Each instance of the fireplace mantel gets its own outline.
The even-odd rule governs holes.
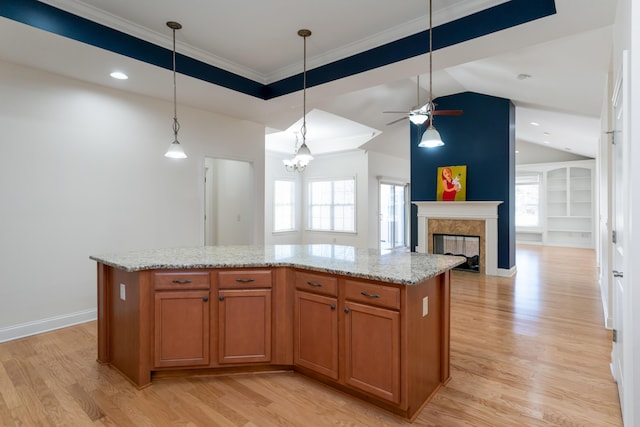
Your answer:
[[[428,245],[426,240],[429,233],[428,228],[428,219],[437,219],[476,220],[483,220],[485,223],[485,243],[483,248],[485,255],[485,274],[495,276],[510,275],[510,272],[501,273],[498,268],[498,261],[497,252],[498,243],[497,232],[498,206],[504,202],[500,201],[473,201],[459,202],[411,201],[418,207],[418,244],[415,251],[424,253],[428,251]]]

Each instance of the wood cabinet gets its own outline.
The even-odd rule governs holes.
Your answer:
[[[209,277],[208,273],[181,273],[155,273],[154,278],[154,349],[153,354],[155,367],[176,367],[208,365],[210,361],[209,349],[210,345],[210,302]]]
[[[339,377],[338,365],[339,355],[338,341],[337,278],[325,275],[296,272],[295,278],[296,286],[294,305],[294,364],[330,378],[337,381]]]
[[[272,329],[271,325],[272,311],[271,289],[272,283],[270,270],[259,270],[251,271],[241,270],[239,271],[227,271],[218,273],[219,290],[218,295],[218,360],[219,364],[269,362],[271,358]]]
[[[449,271],[410,285],[401,285],[290,267],[227,269],[152,270],[129,272],[100,264],[98,275],[98,360],[114,366],[140,388],[150,385],[152,372],[222,368],[250,370],[290,368],[412,420],[440,386],[449,380]],[[124,286],[126,295],[119,290]]]
[[[294,317],[294,361],[295,365],[325,376],[339,383],[396,404],[400,402],[400,288],[344,279],[338,291],[338,279],[334,276],[297,272]],[[342,307],[343,322],[339,322],[337,306]]]
[[[344,326],[345,384],[394,403],[400,403],[400,312],[400,289],[396,288],[372,284],[360,281],[345,280]]]

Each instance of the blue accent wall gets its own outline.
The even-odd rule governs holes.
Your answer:
[[[425,127],[411,124],[411,201],[436,201],[437,168],[441,166],[467,165],[467,201],[504,201],[498,208],[498,268],[509,269],[515,265],[515,108],[510,100],[469,92],[465,92],[435,99],[436,110],[463,109],[462,116],[435,116],[434,125],[440,133],[445,145],[437,148],[423,148],[417,147]],[[414,205],[412,209],[412,248],[414,251],[417,240],[415,228],[417,212]]]

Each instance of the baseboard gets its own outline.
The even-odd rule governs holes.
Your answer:
[[[498,268],[497,271],[497,276],[504,277],[513,277],[517,272],[517,266],[514,266],[509,269]]]
[[[0,329],[0,343],[42,333],[83,323],[97,319],[97,309],[90,309],[73,313],[34,321],[11,326]]]

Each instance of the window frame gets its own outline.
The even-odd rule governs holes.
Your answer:
[[[329,233],[352,234],[357,234],[358,227],[357,220],[357,180],[356,176],[346,176],[340,177],[314,178],[308,180],[307,186],[306,209],[307,209],[305,231]],[[323,182],[322,183],[330,182],[332,187],[331,196],[331,202],[328,206],[330,207],[330,229],[320,229],[312,227],[312,217],[313,209],[312,200],[313,196],[312,185]],[[335,206],[352,206],[353,212],[353,230],[335,230]],[[335,202],[335,183],[343,181],[353,181],[353,205],[348,205],[343,204],[337,205]]]

